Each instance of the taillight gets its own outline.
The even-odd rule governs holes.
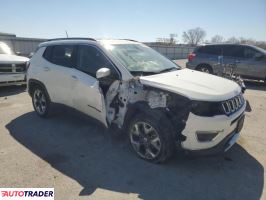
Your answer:
[[[188,56],[188,61],[192,61],[196,56],[196,54],[194,53],[189,53]]]

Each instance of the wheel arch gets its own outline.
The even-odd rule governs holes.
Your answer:
[[[44,91],[48,97],[50,101],[50,97],[48,92],[45,86],[42,82],[35,79],[29,79],[28,84],[28,92],[31,97],[32,97],[33,93],[35,87],[41,87]]]
[[[170,122],[172,127],[173,127],[172,120],[167,114],[164,110],[164,108],[156,108],[152,109],[148,104],[148,102],[144,101],[140,101],[133,104],[129,104],[128,107],[127,112],[125,116],[123,125],[123,129],[127,130],[129,127],[130,122],[136,115],[141,114],[145,114],[154,118],[158,119],[158,120],[163,118]]]

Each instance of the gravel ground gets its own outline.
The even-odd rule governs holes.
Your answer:
[[[110,200],[129,199],[145,199],[149,200],[164,199],[202,199],[207,200],[220,199],[249,200],[266,199],[265,187],[266,145],[266,86],[261,82],[247,82],[248,89],[245,96],[249,101],[253,111],[246,113],[246,119],[239,142],[224,155],[209,157],[196,157],[181,155],[177,155],[168,163],[161,165],[150,164],[138,158],[129,147],[125,138],[116,137],[110,134],[98,123],[82,114],[67,108],[60,106],[53,107],[53,115],[47,119],[41,119],[33,111],[31,100],[23,87],[0,87],[0,187],[54,187],[56,199],[65,200],[72,199],[106,199]],[[183,65],[185,61],[178,61]]]

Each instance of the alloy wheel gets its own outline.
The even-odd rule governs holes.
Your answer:
[[[210,73],[209,69],[205,67],[201,67],[201,71],[209,74]]]
[[[159,154],[161,150],[161,141],[158,132],[149,124],[145,122],[137,122],[131,127],[130,134],[130,140],[131,144],[136,152],[143,158],[150,160],[155,159]]]
[[[40,89],[36,89],[34,92],[33,99],[34,106],[37,112],[41,115],[43,115],[45,112],[47,107],[47,103],[46,98],[44,94]]]

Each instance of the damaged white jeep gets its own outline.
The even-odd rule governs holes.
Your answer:
[[[28,89],[35,110],[39,116],[44,117],[48,114],[51,103],[60,103],[76,109],[98,120],[111,129],[119,129],[128,134],[133,149],[141,158],[156,163],[166,161],[177,148],[189,151],[215,153],[227,151],[236,141],[243,126],[246,103],[241,93],[241,89],[235,82],[212,75],[187,69],[182,69],[174,63],[150,48],[140,43],[130,40],[101,40],[74,38],[56,39],[40,44],[39,48],[30,61],[28,72]]]

